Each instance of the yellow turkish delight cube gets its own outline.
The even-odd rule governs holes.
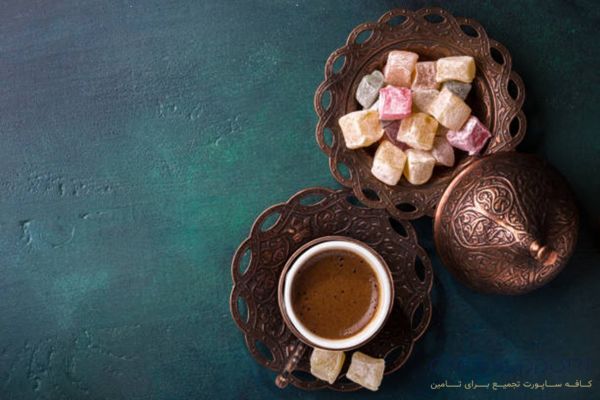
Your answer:
[[[433,147],[433,142],[438,126],[438,122],[432,117],[424,113],[418,112],[402,120],[397,135],[397,140],[398,140],[407,144],[413,148],[423,150],[429,150]]]
[[[471,113],[471,108],[461,99],[445,87],[436,98],[429,104],[428,112],[437,119],[438,122],[444,126],[452,130],[458,130],[462,127],[469,117]]]
[[[377,179],[389,185],[396,185],[402,176],[406,160],[406,156],[403,150],[389,141],[387,140],[383,140],[377,149],[374,157],[371,172]]]
[[[413,112],[420,112],[418,111],[429,113],[428,110],[430,105],[435,98],[439,95],[439,91],[435,89],[412,89],[412,100]]]
[[[438,59],[436,63],[436,82],[442,82],[450,80],[454,80],[469,83],[474,79],[476,71],[476,66],[473,57],[469,56],[455,56],[451,57],[446,57]]]
[[[432,156],[430,152],[414,149],[409,149],[405,151],[407,159],[404,171],[404,175],[411,184],[418,185],[426,183],[432,176],[434,167],[436,163],[436,159]]]
[[[310,364],[311,374],[320,379],[332,384],[334,383],[340,373],[345,360],[345,354],[341,351],[332,351],[314,348],[310,358]]]
[[[345,376],[350,380],[372,391],[377,391],[382,381],[385,368],[385,363],[384,359],[379,359],[371,357],[358,351],[353,353],[351,363]]]
[[[355,149],[369,146],[377,141],[383,136],[384,132],[381,126],[377,110],[368,109],[352,112],[341,117],[338,122],[342,131],[347,148],[351,149]]]

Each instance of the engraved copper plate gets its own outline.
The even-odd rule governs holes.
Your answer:
[[[415,231],[409,222],[392,218],[383,210],[365,208],[359,203],[350,190],[334,191],[322,188],[313,188],[301,191],[285,203],[276,205],[268,209],[257,218],[247,239],[242,242],[234,256],[232,264],[233,287],[230,299],[230,308],[234,320],[243,333],[249,351],[259,364],[278,372],[283,369],[292,349],[298,340],[286,326],[280,313],[277,295],[278,279],[287,259],[302,245],[316,238],[332,235],[349,237],[363,242],[370,246],[382,256],[391,270],[395,287],[395,299],[392,311],[382,330],[368,343],[360,349],[369,355],[386,359],[386,375],[396,371],[405,363],[411,353],[414,342],[422,336],[430,321],[432,308],[430,297],[433,275],[431,264],[424,250],[418,245]],[[309,352],[305,352],[291,378],[290,382],[299,388],[308,389],[328,388],[340,391],[352,391],[361,388],[341,375],[333,386],[309,375]],[[349,357],[342,371],[346,372],[349,362]],[[267,226],[272,219],[277,219],[271,226]]]
[[[534,156],[516,153],[504,153],[486,157],[472,163],[459,174],[444,194],[436,211],[434,232],[436,247],[444,265],[460,280],[475,290],[491,293],[508,294],[522,294],[538,288],[553,279],[566,264],[575,247],[578,229],[578,213],[573,196],[564,178],[549,164]]]
[[[489,154],[513,150],[522,139],[526,129],[526,119],[521,109],[525,95],[524,86],[520,77],[512,70],[511,56],[504,46],[488,37],[481,25],[474,20],[455,16],[440,8],[424,8],[416,11],[397,9],[384,14],[377,22],[360,24],[351,32],[345,45],[331,54],[325,65],[325,79],[317,89],[314,100],[314,106],[319,118],[316,130],[316,138],[320,147],[330,158],[329,163],[332,174],[341,184],[352,189],[359,200],[371,208],[385,208],[394,216],[400,218],[415,218],[425,215],[433,216],[437,204],[443,192],[453,177],[467,162],[466,154],[457,151],[457,165],[453,168],[436,167],[432,179],[424,185],[414,186],[403,179],[397,186],[389,186],[377,180],[370,172],[372,161],[373,148],[350,150],[346,148],[338,122],[339,117],[361,108],[353,96],[360,80],[366,73],[383,67],[388,52],[395,49],[412,50],[420,55],[420,60],[432,60],[449,55],[469,55],[475,57],[477,74],[467,101],[474,113],[489,129],[493,136],[481,154]]]

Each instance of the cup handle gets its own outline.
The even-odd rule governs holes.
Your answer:
[[[307,347],[306,345],[299,341],[298,342],[288,345],[288,353],[289,355],[284,368],[276,378],[275,381],[276,386],[281,389],[285,388],[288,384],[290,380],[290,376],[294,370],[295,370]]]

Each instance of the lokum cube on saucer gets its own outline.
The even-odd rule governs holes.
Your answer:
[[[389,53],[384,70],[385,82],[391,85],[402,87],[411,87],[412,75],[418,58],[418,54],[408,51],[394,50]]]
[[[410,115],[412,111],[412,99],[411,90],[407,88],[401,87],[388,86],[380,89],[380,94],[378,102],[379,104],[379,118],[382,120],[395,120],[404,118]]]
[[[404,171],[404,175],[411,184],[418,185],[424,184],[431,178],[436,161],[436,159],[432,156],[430,152],[414,149],[409,149],[405,151],[407,159]]]
[[[383,87],[384,79],[383,75],[380,71],[376,70],[369,74],[364,76],[360,82],[357,88],[356,95],[356,100],[361,104],[363,108],[369,108],[377,99],[379,95],[379,90]]]
[[[417,62],[415,66],[415,74],[413,82],[411,87],[413,90],[422,89],[436,89],[440,86],[436,79],[436,61],[429,61],[427,62]]]
[[[406,144],[397,140],[397,134],[400,126],[401,120],[394,120],[392,121],[382,121],[381,123],[385,132],[385,138],[391,142],[402,150],[405,150],[410,147]]]
[[[458,130],[449,130],[446,136],[449,143],[454,147],[467,152],[471,155],[478,154],[485,145],[491,136],[491,134],[487,128],[475,116],[471,116],[463,126]]]
[[[446,88],[444,88],[437,97],[433,100],[429,106],[429,113],[437,119],[439,123],[450,129],[455,130],[459,130],[469,117],[471,113],[471,108],[460,98]]]
[[[439,95],[439,91],[435,89],[412,89],[412,99],[413,111],[417,112],[419,111],[429,113],[428,110],[430,105],[435,98]]]
[[[424,113],[418,112],[402,120],[397,135],[397,140],[398,140],[407,144],[413,148],[423,150],[429,150],[432,148],[434,139],[438,126],[438,122],[432,117]]]
[[[406,160],[406,156],[403,150],[399,147],[384,139],[379,145],[374,156],[371,172],[377,179],[389,185],[396,185],[402,176]]]
[[[472,87],[472,83],[466,83],[458,81],[453,80],[451,81],[447,81],[443,83],[442,88],[446,88],[453,93],[459,97],[463,100],[466,99]]]
[[[350,380],[370,390],[377,391],[382,381],[385,368],[385,363],[384,359],[379,359],[371,357],[358,351],[353,353],[350,365],[346,374],[346,377]]]
[[[432,156],[436,159],[436,165],[440,165],[449,167],[453,166],[455,162],[455,158],[454,149],[450,144],[447,139],[443,136],[436,136],[433,143],[433,147],[431,151]]]
[[[314,349],[310,357],[310,364],[311,374],[320,379],[332,384],[335,382],[341,370],[345,360],[345,354],[341,351],[332,351],[315,348]]]
[[[437,82],[443,82],[451,80],[455,80],[467,83],[470,83],[474,79],[476,71],[476,66],[473,57],[469,56],[455,56],[451,57],[446,57],[438,59],[436,63],[436,78]]]
[[[341,117],[338,121],[342,131],[347,148],[351,149],[355,149],[368,146],[378,141],[383,136],[384,132],[381,126],[378,112],[374,110],[362,110],[352,112]]]

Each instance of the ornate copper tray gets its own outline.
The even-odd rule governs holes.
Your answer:
[[[511,56],[504,46],[488,37],[482,26],[475,20],[454,16],[441,8],[424,8],[416,11],[397,9],[384,14],[377,22],[360,24],[350,34],[345,45],[332,53],[325,64],[325,79],[317,89],[314,100],[314,106],[319,119],[316,129],[316,138],[320,147],[330,158],[329,163],[332,174],[342,185],[352,188],[355,196],[370,208],[384,208],[397,218],[416,218],[423,215],[433,216],[435,208],[444,190],[454,176],[467,162],[466,154],[459,157],[454,168],[436,167],[433,178],[424,185],[414,186],[403,180],[396,186],[388,186],[374,178],[370,171],[373,149],[349,150],[345,146],[337,120],[343,115],[361,108],[353,97],[360,79],[367,73],[383,66],[388,52],[395,49],[412,50],[420,55],[420,60],[431,60],[450,55],[470,55],[476,59],[477,75],[467,101],[474,113],[489,129],[493,136],[481,154],[488,154],[513,150],[522,139],[526,129],[526,119],[521,109],[525,95],[524,86],[520,77],[512,70]]]
[[[370,355],[386,359],[386,375],[396,371],[405,363],[411,353],[414,342],[424,334],[431,317],[431,306],[430,293],[433,277],[431,264],[424,250],[418,245],[415,231],[409,222],[391,218],[384,210],[367,208],[359,203],[350,190],[334,191],[322,188],[312,188],[301,191],[284,203],[273,206],[262,213],[253,224],[249,237],[238,247],[232,262],[233,287],[230,299],[230,306],[233,319],[242,332],[249,351],[258,363],[274,371],[282,371],[298,340],[286,326],[280,313],[277,296],[278,279],[287,259],[302,245],[316,238],[331,235],[345,236],[359,240],[369,245],[383,257],[390,268],[395,284],[395,300],[393,309],[387,323],[374,339],[360,349]],[[302,389],[315,389],[328,388],[340,391],[353,391],[361,387],[342,376],[332,386],[309,375],[309,352],[304,352],[289,382]]]

